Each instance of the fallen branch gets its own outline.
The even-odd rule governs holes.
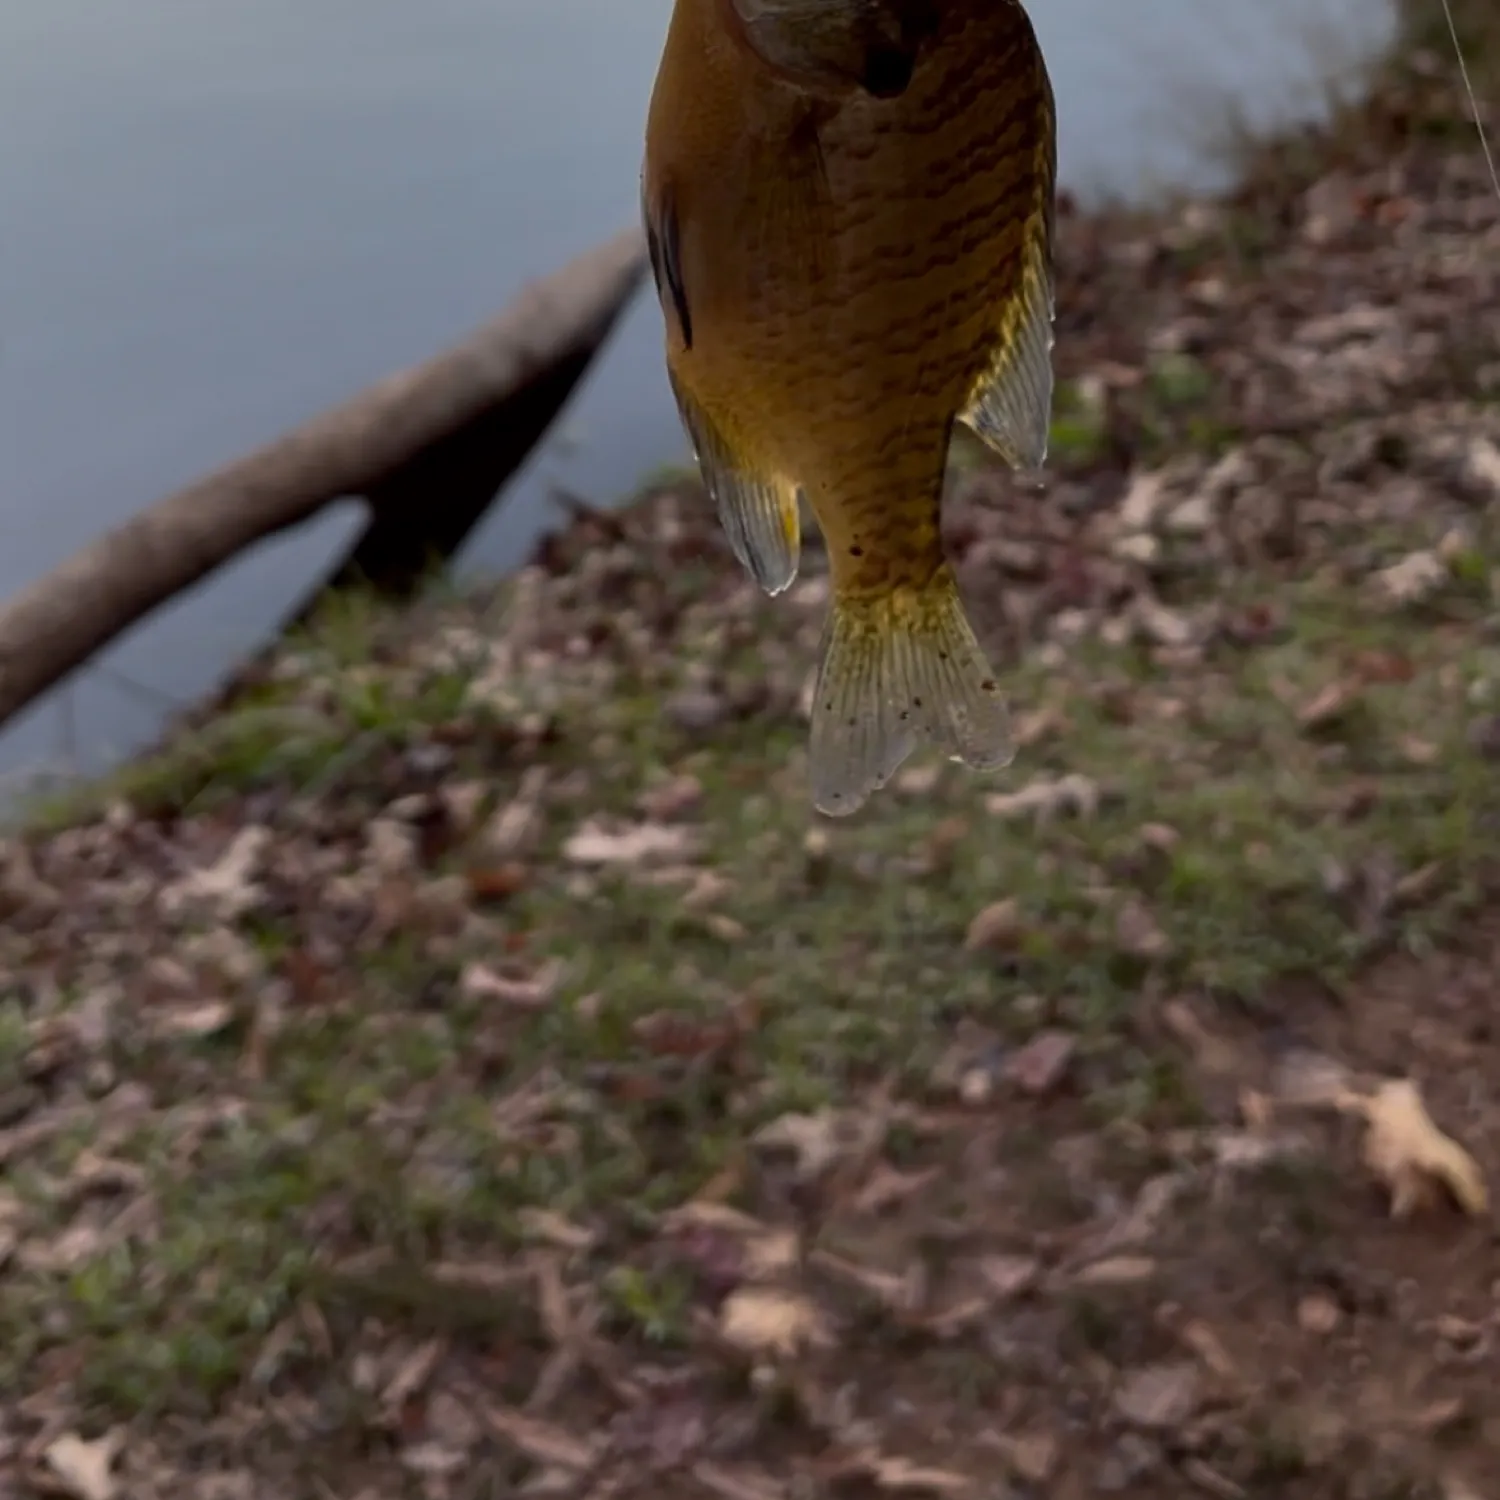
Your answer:
[[[0,607],[0,726],[142,618],[252,546],[306,521],[339,499],[363,497],[371,512],[370,523],[348,556],[305,605],[301,615],[327,590],[361,579],[388,593],[410,592],[432,563],[450,558],[546,428],[616,322],[644,273],[643,237],[632,229],[523,289],[511,306],[460,346],[377,384],[276,441],[140,512],[84,549]]]

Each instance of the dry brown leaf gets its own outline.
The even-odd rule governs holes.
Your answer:
[[[1149,960],[1166,956],[1171,950],[1171,943],[1146,905],[1132,897],[1123,904],[1116,916],[1115,941],[1120,950],[1132,957]]]
[[[207,1000],[195,1004],[161,1008],[150,1013],[149,1028],[154,1035],[162,1039],[175,1038],[191,1040],[207,1039],[226,1029],[235,1019],[235,1007],[227,1000]]]
[[[548,963],[532,977],[521,978],[505,975],[476,960],[465,967],[460,978],[460,990],[465,998],[477,1002],[489,1002],[520,1011],[542,1010],[550,1004],[563,974],[563,965],[559,960]]]
[[[1207,1323],[1200,1319],[1195,1319],[1188,1322],[1179,1332],[1183,1344],[1201,1359],[1207,1368],[1222,1379],[1232,1381],[1238,1378],[1238,1368],[1219,1336]]]
[[[66,1492],[76,1500],[111,1500],[118,1490],[118,1483],[112,1469],[124,1443],[124,1429],[116,1428],[91,1442],[70,1431],[57,1437],[44,1450],[44,1459]]]
[[[1056,1471],[1061,1453],[1061,1445],[1055,1436],[1045,1433],[1031,1433],[1014,1436],[994,1434],[993,1441],[1013,1475],[1028,1484],[1038,1485],[1046,1483]]]
[[[1298,710],[1297,719],[1300,728],[1309,732],[1315,732],[1329,728],[1346,716],[1359,700],[1364,685],[1358,678],[1335,681],[1326,685]]]
[[[720,1332],[727,1341],[745,1353],[790,1358],[807,1348],[832,1346],[832,1334],[824,1314],[810,1299],[799,1293],[771,1287],[745,1286],[734,1291],[725,1299],[720,1312]]]
[[[1040,1032],[1006,1060],[1003,1071],[1006,1078],[1023,1092],[1035,1097],[1043,1096],[1057,1087],[1068,1071],[1077,1050],[1077,1038],[1070,1032],[1054,1029]]]
[[[600,1448],[598,1442],[584,1442],[564,1429],[509,1408],[491,1407],[483,1413],[492,1432],[535,1462],[575,1473],[589,1469],[599,1456]]]
[[[1165,1430],[1182,1426],[1196,1411],[1201,1398],[1202,1379],[1196,1364],[1184,1362],[1144,1367],[1129,1373],[1115,1396],[1115,1408],[1127,1422],[1146,1429]]]
[[[1382,1084],[1373,1095],[1357,1102],[1369,1128],[1364,1147],[1366,1164],[1390,1187],[1392,1217],[1403,1218],[1431,1199],[1435,1186],[1445,1187],[1464,1212],[1477,1216],[1488,1211],[1488,1191],[1480,1168],[1465,1149],[1438,1129],[1427,1112],[1416,1085],[1409,1080],[1391,1080]]]
[[[787,1150],[796,1157],[796,1174],[802,1181],[812,1181],[843,1159],[868,1147],[875,1125],[875,1120],[863,1121],[851,1112],[826,1108],[814,1114],[787,1114],[761,1127],[753,1137],[754,1143],[763,1148]]]
[[[730,1206],[698,1198],[687,1202],[663,1217],[662,1228],[669,1233],[702,1230],[733,1237],[738,1243],[740,1259],[739,1273],[747,1280],[764,1281],[793,1269],[801,1259],[801,1240],[795,1229],[770,1226]]]
[[[412,1398],[425,1388],[446,1352],[447,1344],[443,1338],[434,1338],[412,1349],[401,1359],[382,1392],[382,1406],[394,1416]]]
[[[812,1265],[861,1289],[896,1312],[913,1315],[921,1306],[927,1294],[928,1280],[925,1268],[920,1261],[913,1261],[906,1272],[900,1275],[871,1267],[824,1249],[813,1250],[809,1259]]]
[[[875,1215],[920,1193],[941,1175],[941,1168],[931,1167],[904,1172],[882,1161],[876,1163],[868,1180],[856,1195],[851,1206],[857,1213]]]
[[[964,946],[968,952],[984,951],[1009,952],[1015,949],[1024,935],[1024,926],[1021,920],[1019,902],[1014,898],[1006,898],[987,905],[974,916],[967,929]]]
[[[1307,1050],[1297,1050],[1288,1053],[1279,1062],[1274,1072],[1272,1091],[1277,1102],[1298,1107],[1329,1107],[1342,1108],[1353,1098],[1351,1074],[1345,1066],[1322,1054]]]
[[[1100,789],[1095,782],[1079,774],[1071,774],[1058,778],[1039,778],[1017,792],[991,794],[986,799],[986,809],[993,815],[1008,819],[1030,816],[1041,823],[1060,816],[1074,816],[1087,820],[1092,819],[1097,812],[1101,799]]]
[[[551,1210],[527,1206],[519,1212],[518,1221],[528,1237],[549,1244],[558,1249],[583,1253],[591,1249],[597,1241],[597,1235],[592,1231]]]
[[[1321,1337],[1332,1333],[1341,1321],[1341,1312],[1336,1302],[1324,1293],[1312,1293],[1300,1299],[1297,1308],[1297,1318],[1300,1327],[1305,1331]]]
[[[987,1286],[996,1298],[1003,1301],[1020,1295],[1034,1287],[1040,1278],[1041,1268],[1039,1261],[1032,1257],[1002,1254],[992,1254],[982,1257],[977,1263],[977,1269]]]
[[[955,1472],[916,1465],[908,1459],[871,1453],[861,1456],[860,1465],[879,1488],[887,1492],[935,1495],[962,1495],[970,1492],[972,1485],[968,1477]]]
[[[788,1493],[784,1486],[763,1471],[730,1466],[703,1459],[694,1465],[692,1474],[699,1484],[722,1500],[784,1500]]]
[[[1103,1259],[1079,1270],[1073,1278],[1074,1285],[1093,1287],[1129,1286],[1138,1285],[1151,1280],[1156,1273],[1157,1263],[1152,1257],[1123,1255]]]
[[[564,857],[572,863],[588,866],[637,866],[650,864],[679,863],[692,859],[699,851],[701,839],[694,830],[678,825],[643,823],[617,831],[612,831],[590,821],[570,836],[563,848]]]

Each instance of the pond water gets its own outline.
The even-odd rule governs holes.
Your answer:
[[[672,0],[136,0],[41,0],[0,10],[0,596],[26,583],[133,510],[400,367],[464,336],[530,277],[547,272],[634,219],[643,114]],[[1262,126],[1320,109],[1329,77],[1349,77],[1390,38],[1390,0],[1265,0],[1243,7],[1178,0],[1031,0],[1059,97],[1061,175],[1083,197],[1215,184],[1224,164],[1215,148],[1231,118]],[[206,691],[298,597],[357,524],[353,507],[265,547],[136,629],[91,668],[0,736],[0,772],[75,759],[93,769],[151,737],[165,705]],[[603,501],[685,451],[661,371],[657,311],[643,292],[550,442],[531,461],[514,494],[466,552],[466,568],[515,564],[554,516],[546,494],[553,481]]]

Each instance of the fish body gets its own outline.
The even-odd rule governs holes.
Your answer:
[[[641,201],[657,288],[665,314],[668,377],[734,552],[764,590],[777,594],[795,579],[800,551],[798,493],[811,508],[827,545],[833,597],[813,706],[809,770],[815,804],[827,814],[854,812],[923,740],[978,769],[1006,764],[1012,752],[1000,687],[965,615],[940,538],[941,493],[955,419],[1018,468],[1042,463],[1050,412],[1055,121],[1050,81],[1030,23],[1018,0],[677,0],[650,106]]]

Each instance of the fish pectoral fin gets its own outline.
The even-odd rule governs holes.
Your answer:
[[[778,476],[755,472],[741,460],[702,408],[672,376],[672,388],[703,477],[734,555],[764,591],[773,595],[783,592],[796,579],[800,557],[800,519],[797,488]]]
[[[868,596],[836,592],[813,702],[809,773],[815,806],[827,815],[840,816],[855,812],[875,790],[884,785],[919,744],[931,744],[974,769],[996,769],[1009,763],[1013,753],[1008,711],[992,669],[968,621],[951,569],[944,563],[926,586]]]
[[[798,115],[785,140],[764,145],[763,204],[759,220],[746,226],[747,248],[764,249],[767,254],[781,253],[788,244],[797,246],[808,277],[819,284],[832,275],[836,267],[835,246],[828,229],[831,217],[832,198],[820,133],[825,116],[815,104]]]
[[[693,321],[682,273],[679,226],[675,205],[669,193],[649,191],[643,177],[641,199],[641,212],[654,284],[663,310],[675,319],[683,348],[691,349],[693,342]]]
[[[1054,305],[1054,286],[1050,258],[1050,233],[1036,236],[1026,258],[1019,295],[1009,306],[990,368],[980,378],[960,418],[983,442],[1013,468],[1024,470],[1041,468],[1047,456],[1054,380],[1052,361]]]

